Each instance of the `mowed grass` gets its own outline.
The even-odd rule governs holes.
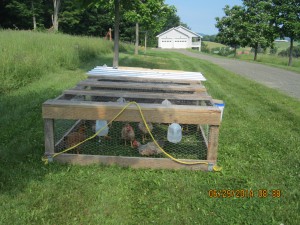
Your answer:
[[[274,46],[278,48],[277,52],[275,55],[269,54],[259,53],[255,62],[254,59],[254,53],[252,52],[250,47],[241,48],[237,49],[237,56],[235,56],[236,59],[253,62],[264,64],[284,69],[300,73],[300,59],[298,58],[293,58],[292,61],[292,65],[288,66],[289,59],[286,57],[278,56],[277,54],[283,50],[286,50],[290,45],[290,43],[284,42],[276,42],[275,41]],[[226,46],[218,43],[212,42],[208,42],[204,41],[208,46],[209,50],[215,47],[226,47]],[[293,46],[296,46],[300,44],[299,42],[295,42]],[[233,54],[226,56],[230,58],[234,58]],[[192,51],[201,54],[208,54],[206,53],[199,53],[198,51],[194,50]],[[216,54],[212,54],[216,57],[223,57]],[[269,49],[267,49],[267,52],[269,52]],[[246,54],[240,54],[242,53],[248,53]]]
[[[288,60],[290,60],[286,57],[282,57],[277,55],[261,54],[262,53],[258,54],[257,63],[267,64],[268,65],[280,68],[285,69],[299,73],[300,73],[300,59],[298,58],[293,58],[292,61],[292,66],[288,66]],[[242,54],[235,57],[238,59],[253,62],[254,54],[250,53],[252,54]]]
[[[288,66],[289,59],[286,57],[278,56],[278,53],[290,47],[290,43],[288,42],[275,42],[274,45],[278,49],[276,55],[259,53],[256,62],[284,69],[300,73],[300,59],[298,58],[293,58],[292,61],[292,66]],[[250,53],[251,54],[241,54],[236,56],[237,59],[253,62],[254,57],[254,53],[250,52],[250,48],[242,48],[244,49],[239,49],[238,52],[246,51]],[[295,42],[293,46],[296,46],[300,44],[299,42]],[[271,51],[268,47],[267,52]]]
[[[112,53],[98,54],[84,65],[80,62],[70,69],[59,66],[54,73],[50,71],[18,88],[0,95],[0,213],[0,224],[277,224],[297,224],[300,220],[299,212],[300,110],[298,101],[204,61],[186,57],[180,54],[157,51],[149,51],[146,55],[134,56],[129,52],[120,54],[121,66],[140,66],[152,68],[173,69],[202,72],[208,80],[204,83],[209,93],[215,98],[224,100],[226,104],[219,140],[218,164],[224,168],[220,173],[212,173],[196,171],[181,171],[121,168],[117,166],[105,166],[97,165],[85,166],[63,165],[56,163],[45,165],[41,160],[44,150],[43,122],[41,109],[43,101],[56,97],[65,89],[73,86],[86,77],[85,72],[97,65],[107,64],[111,67]],[[213,198],[209,197],[209,190],[254,190],[254,197],[250,198],[227,197]],[[62,35],[52,36],[53,41],[71,37]],[[267,190],[269,196],[259,197],[259,190]],[[83,48],[85,44],[94,39],[81,37]],[[272,197],[272,190],[280,190],[280,197]],[[30,37],[37,42],[39,34],[30,33]]]

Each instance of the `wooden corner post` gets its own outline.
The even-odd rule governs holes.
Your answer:
[[[211,125],[209,129],[209,133],[208,148],[207,160],[210,161],[214,161],[214,163],[217,159],[218,144],[219,130],[219,126],[217,125]]]
[[[54,154],[54,120],[52,119],[44,119],[44,126],[45,144],[45,154],[48,155]]]

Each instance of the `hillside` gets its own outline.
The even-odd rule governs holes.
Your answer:
[[[83,37],[59,34],[35,32],[6,30],[2,30],[0,33],[1,44],[0,65],[0,93],[8,92],[29,84],[34,81],[41,78],[46,74],[50,72],[56,72],[61,69],[68,69],[72,70],[84,65],[85,65],[96,58],[107,54],[111,54],[113,50],[113,43],[99,38]],[[130,49],[129,45],[121,44],[120,47],[120,51],[124,52]]]
[[[226,47],[226,46],[220,43],[213,42],[207,41],[203,41],[203,43],[205,43],[208,47],[210,49],[218,47]]]

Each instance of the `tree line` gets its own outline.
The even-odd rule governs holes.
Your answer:
[[[283,38],[288,36],[290,39],[289,56],[289,61],[288,65],[291,66],[294,46],[294,41],[300,40],[300,0],[242,0],[243,5],[230,7],[227,4],[224,9],[225,16],[221,18],[217,17],[216,20],[216,27],[220,30],[217,36],[217,40],[222,43],[230,46],[235,49],[235,55],[238,47],[244,47],[248,46],[254,48],[254,60],[256,60],[259,47],[265,50],[268,46],[272,48],[275,38],[279,37]]]
[[[115,11],[114,0],[2,0],[0,3],[0,28],[6,29],[41,30],[57,31],[74,35],[83,35],[105,37],[111,27],[113,33],[114,31]],[[172,27],[182,25],[186,25],[182,23],[175,7],[165,4],[164,0],[120,0],[120,33],[120,40],[133,43],[139,40],[148,40],[148,45],[156,46],[157,42],[155,36],[160,33]],[[143,34],[139,37],[136,37],[136,29],[138,34]]]

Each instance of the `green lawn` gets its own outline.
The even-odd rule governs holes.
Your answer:
[[[278,53],[283,50],[285,50],[290,47],[290,43],[288,42],[276,42],[275,41],[274,46],[278,48]],[[296,42],[298,41],[294,42],[294,46],[300,45],[300,42]]]
[[[292,66],[288,66],[288,61],[289,61],[288,57],[282,57],[277,55],[280,51],[285,50],[289,47],[290,43],[284,42],[277,42],[273,45],[278,48],[277,53],[276,55],[267,54],[259,53],[256,62],[259,63],[268,65],[300,73],[300,59],[298,58],[293,58]],[[251,52],[251,48],[250,47],[246,47],[244,48],[238,48],[237,51],[237,55],[235,58],[246,61],[255,62],[253,59],[254,59],[254,53]],[[226,47],[226,46],[218,43],[212,42],[205,42],[210,50],[213,48],[218,47]],[[193,50],[190,51],[196,52],[200,54],[208,54],[206,53],[199,53],[199,51]],[[296,46],[300,44],[299,42],[295,42],[293,46]],[[234,58],[234,56],[232,53],[231,55],[225,57]],[[223,57],[216,54],[213,54],[214,56],[219,57]],[[269,52],[269,49],[266,51]]]
[[[62,65],[53,70],[45,71],[37,77],[28,81],[25,73],[16,73],[14,78],[21,76],[25,83],[11,88],[16,83],[6,86],[0,96],[0,203],[0,224],[157,224],[290,224],[297,224],[300,220],[299,211],[300,113],[299,101],[225,70],[210,63],[172,52],[148,51],[147,55],[134,56],[130,47],[120,55],[120,65],[168,69],[175,69],[202,72],[208,80],[204,83],[209,93],[215,98],[224,100],[226,105],[220,132],[218,163],[224,169],[218,173],[195,171],[184,171],[136,169],[97,165],[85,166],[63,165],[55,163],[44,165],[41,160],[44,150],[43,122],[41,108],[44,101],[58,96],[64,89],[69,88],[86,77],[85,72],[97,65],[107,64],[111,67],[112,53],[100,51],[104,46],[94,45],[96,54],[87,61],[78,60],[71,69]],[[253,190],[255,197],[247,198],[230,197],[224,198],[209,198],[209,190]],[[98,39],[48,34],[52,41],[52,45],[58,45],[65,37],[68,42],[81,39],[81,46],[97,43]],[[38,42],[42,40],[46,48],[50,45],[41,39],[40,34],[29,32],[29,36]],[[259,190],[268,190],[268,196],[259,198]],[[23,46],[17,41],[11,45],[26,49],[26,40]],[[73,46],[71,45],[63,51],[72,52]],[[1,80],[9,75],[0,73]],[[0,35],[5,36],[9,34],[1,30]],[[1,49],[7,43],[1,41]]]

